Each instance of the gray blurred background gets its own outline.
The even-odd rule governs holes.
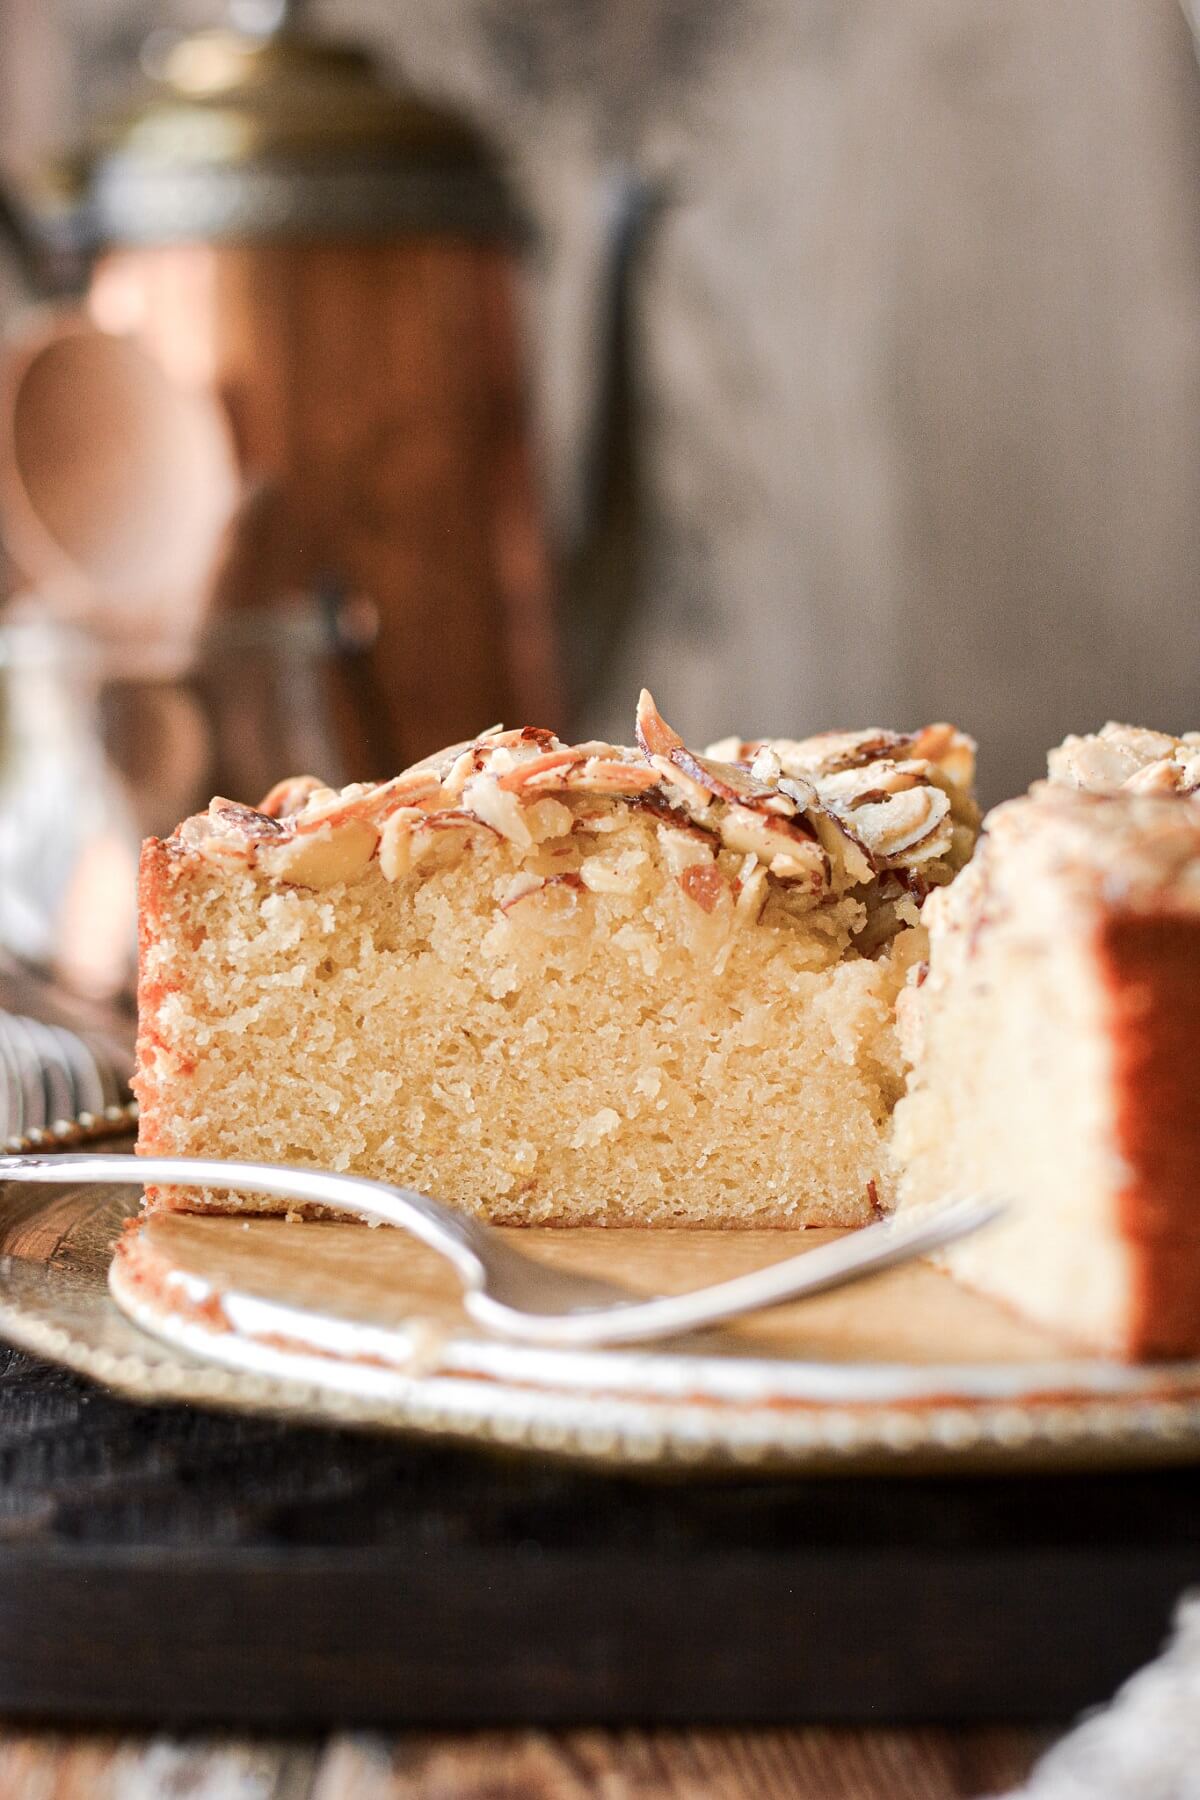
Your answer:
[[[1187,22],[1173,0],[473,0],[326,0],[312,22],[362,37],[431,92],[454,97],[504,144],[539,230],[526,299],[542,474],[566,596],[580,728],[627,737],[638,684],[648,682],[670,719],[691,738],[951,717],[980,737],[987,798],[1025,785],[1052,741],[1114,715],[1177,730],[1200,724],[1200,84]],[[204,24],[221,9],[190,0],[165,12],[158,0],[0,0],[0,160],[16,168],[71,139],[121,91],[151,26]]]

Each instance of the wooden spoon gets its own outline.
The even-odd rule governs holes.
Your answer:
[[[134,339],[105,333],[74,313],[38,326],[8,353],[0,399],[0,484],[6,545],[16,564],[54,606],[102,630],[189,636],[206,604],[212,575],[242,491],[232,436],[219,403],[176,383]]]

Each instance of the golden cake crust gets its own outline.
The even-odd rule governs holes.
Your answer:
[[[1125,1353],[1134,1358],[1200,1354],[1200,1116],[1195,1093],[1197,1020],[1200,1016],[1200,918],[1168,908],[1162,914],[1112,912],[1102,924],[1100,954],[1107,978],[1107,1000],[1112,1041],[1116,1143],[1127,1173],[1118,1201],[1118,1227],[1133,1249],[1132,1293]]]

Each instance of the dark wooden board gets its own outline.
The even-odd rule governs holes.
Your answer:
[[[1200,1577],[1200,1474],[1188,1470],[1084,1477],[637,1482],[465,1451],[174,1408],[137,1408],[12,1351],[0,1360],[0,1715],[310,1728],[340,1724],[649,1723],[1055,1719],[1103,1697],[1158,1648],[1179,1590]]]

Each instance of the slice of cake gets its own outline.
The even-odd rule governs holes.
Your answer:
[[[332,792],[307,779],[282,783],[256,810],[219,799],[165,842],[148,842],[142,862],[139,1077],[142,1151],[258,1158],[363,1172],[421,1188],[499,1222],[768,1226],[861,1224],[892,1197],[884,1140],[904,1076],[895,1025],[895,998],[926,947],[918,909],[927,890],[949,881],[974,844],[973,745],[947,725],[906,736],[875,731],[780,743],[730,741],[721,757],[691,753],[643,694],[635,747],[563,743],[547,730],[495,731],[422,762],[390,782]],[[203,1196],[160,1189],[151,1203],[194,1208]],[[212,1207],[268,1209],[280,1203],[213,1195]]]
[[[953,1273],[1047,1325],[1129,1358],[1200,1352],[1200,1109],[1196,1102],[1196,1033],[1200,1015],[1200,799],[1200,741],[1110,725],[1098,736],[1070,739],[1050,757],[1051,780],[989,814],[975,859],[950,889],[932,897],[924,915],[931,936],[927,978],[902,998],[903,1031],[915,1064],[908,1095],[897,1108],[894,1142],[907,1207],[979,1190],[1012,1197],[1013,1216],[943,1253]]]

